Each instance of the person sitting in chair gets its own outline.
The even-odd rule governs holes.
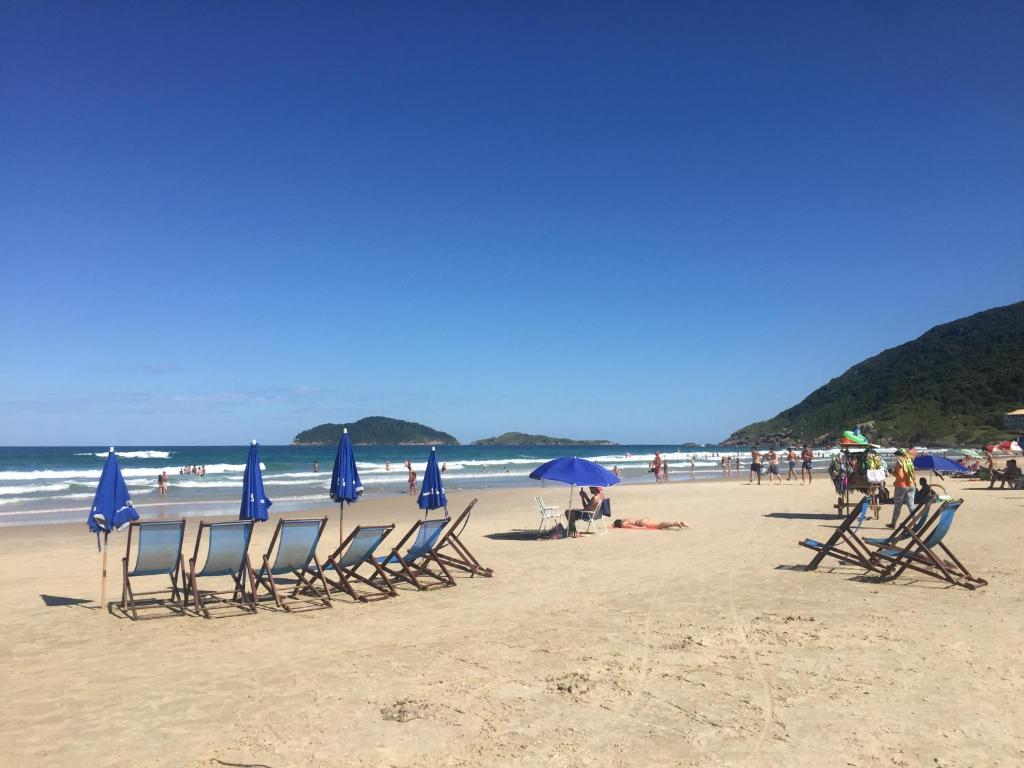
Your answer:
[[[1021,476],[1021,469],[1018,467],[1016,459],[1009,459],[1004,470],[993,470],[989,489],[993,488],[996,481],[1000,481],[1000,488],[1004,489],[1009,481],[1012,489],[1014,486],[1014,481]]]
[[[677,521],[658,522],[648,518],[641,518],[637,519],[616,519],[613,523],[613,527],[617,528],[659,530],[690,528],[686,522],[681,520]]]
[[[589,489],[592,495],[588,496],[586,492],[581,488],[579,492],[583,505],[582,511],[594,511],[600,508],[601,504],[605,499],[603,487],[597,487],[591,486]]]

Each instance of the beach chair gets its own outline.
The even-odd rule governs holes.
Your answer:
[[[305,588],[317,594],[316,579],[322,585],[323,591],[320,597],[327,607],[332,607],[329,589],[323,577],[323,569],[316,555],[316,549],[327,521],[327,517],[308,519],[280,519],[256,578],[253,596],[255,600],[261,587],[270,592],[279,608],[290,611],[289,606],[282,601],[275,577],[291,573],[298,581],[290,596],[293,600],[300,590]],[[270,558],[273,553],[273,565]]]
[[[394,579],[407,581],[420,591],[429,588],[423,582],[424,577],[429,577],[438,582],[434,587],[456,586],[456,582],[442,561],[437,557],[436,546],[443,530],[450,521],[446,518],[417,521],[387,556],[375,558],[386,574]],[[436,571],[428,567],[433,561],[440,570]],[[413,544],[403,551],[407,544],[414,537]],[[381,576],[376,575],[370,578],[375,580]]]
[[[588,526],[581,533],[589,533],[593,530],[596,535],[602,535],[608,533],[607,525],[604,518],[611,518],[611,504],[610,499],[605,498],[602,502],[600,506],[597,510],[590,511],[582,510],[573,510],[575,530],[579,533],[579,526],[581,522],[585,522]]]
[[[870,558],[871,550],[857,534],[867,515],[871,502],[871,496],[864,496],[859,503],[845,517],[828,540],[824,543],[807,538],[798,542],[799,545],[814,551],[815,555],[805,569],[815,570],[826,556],[832,557],[846,564],[864,567],[869,570],[878,570],[872,563]]]
[[[218,522],[200,522],[193,555],[189,560],[188,578],[185,587],[185,602],[191,597],[197,614],[201,612],[207,618],[211,618],[207,605],[208,599],[228,594],[227,590],[215,591],[199,591],[198,578],[230,576],[235,586],[231,591],[233,601],[255,614],[257,609],[254,597],[255,589],[255,578],[248,553],[254,522],[249,520]],[[206,531],[206,554],[202,569],[196,570],[204,537]]]
[[[905,534],[912,540],[903,546],[881,545],[871,555],[872,559],[881,566],[880,581],[893,581],[908,569],[972,590],[987,585],[987,581],[972,574],[952,552],[944,540],[951,527],[958,509],[963,503],[962,498],[945,502],[920,531],[904,523]]]
[[[468,524],[472,510],[478,501],[474,498],[471,502],[439,540],[435,548],[435,552],[439,561],[450,567],[469,572],[473,576],[479,575],[487,577],[493,577],[493,570],[482,566],[470,552],[462,541],[460,537]]]
[[[169,576],[171,581],[170,603],[185,615],[184,595],[185,583],[184,559],[181,551],[186,521],[182,519],[171,521],[134,521],[130,523],[123,566],[122,610],[127,614],[130,610],[133,619],[138,620],[138,608],[161,607],[166,606],[167,600],[147,599],[140,607],[137,597],[166,594],[167,589],[144,592],[135,592],[131,583],[132,578],[151,576]],[[134,567],[130,568],[133,540],[137,541]]]
[[[351,582],[355,580],[374,589],[384,597],[396,597],[397,593],[387,575],[375,558],[375,552],[380,544],[394,530],[395,524],[379,526],[357,526],[334,552],[328,558],[324,566],[323,577],[326,583],[338,590],[342,590],[359,602],[368,602],[368,598],[356,592]],[[373,580],[358,572],[359,568],[367,563],[383,583],[379,585]]]
[[[561,522],[562,512],[560,506],[552,506],[546,505],[540,496],[536,496],[535,501],[540,513],[540,524],[538,530],[538,534],[543,532],[547,521],[551,520],[553,525]]]
[[[916,505],[904,523],[899,525],[891,534],[885,537],[863,537],[864,544],[872,546],[890,545],[895,542],[909,538],[908,527],[918,532],[923,530],[931,515],[931,507],[935,499],[940,498],[936,495],[923,500]],[[936,484],[931,488],[941,487]]]

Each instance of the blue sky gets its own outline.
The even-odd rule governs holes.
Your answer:
[[[948,320],[1020,299],[1024,244],[1024,6],[1018,3],[751,4],[455,3],[4,3],[0,5],[0,444],[177,444],[283,442],[310,425],[378,414],[421,421],[467,440],[511,430],[636,442],[711,441],[791,405],[856,362]],[[872,318],[849,322],[851,307]]]

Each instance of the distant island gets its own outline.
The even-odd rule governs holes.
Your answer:
[[[842,432],[858,425],[874,443],[905,445],[970,445],[1011,437],[1002,422],[1004,413],[1024,405],[1024,302],[1017,302],[934,327],[915,340],[887,350],[856,365],[770,420],[754,423],[734,432],[722,445],[779,445],[808,443],[819,445],[837,441]],[[859,333],[872,326],[865,318],[851,318]]]
[[[348,429],[351,441],[357,445],[459,445],[459,441],[450,434],[413,422],[377,416],[363,418],[355,422],[344,424],[325,423],[298,433],[292,441],[292,445],[315,445],[336,444],[340,439],[344,428]]]
[[[474,441],[470,445],[477,446],[526,446],[549,445],[584,445],[588,446],[603,445],[615,445],[616,443],[606,440],[579,440],[564,438],[559,438],[542,435],[536,435],[518,432],[507,432],[498,436]]]

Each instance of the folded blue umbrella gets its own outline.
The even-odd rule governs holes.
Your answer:
[[[961,473],[970,472],[965,467],[945,457],[928,454],[914,457],[913,464],[916,469],[931,469],[936,472],[944,472]]]
[[[444,507],[446,519],[448,517],[447,500],[436,458],[436,449],[432,447],[428,460],[420,492],[417,501],[418,506],[424,510],[431,510]]]
[[[364,491],[357,471],[354,453],[352,449],[347,429],[345,427],[337,449],[333,470],[330,488],[330,498],[335,502],[340,504],[339,535],[339,541],[344,542],[343,529],[344,504],[356,502]]]
[[[272,503],[265,495],[257,443],[254,439],[250,446],[243,482],[243,490],[240,511],[240,520],[266,521],[269,516],[269,509]]]
[[[87,520],[89,530],[97,535],[101,532],[108,533],[113,530],[120,530],[139,517],[133,505],[115,455],[113,447],[111,447],[104,464],[92,506]]]

